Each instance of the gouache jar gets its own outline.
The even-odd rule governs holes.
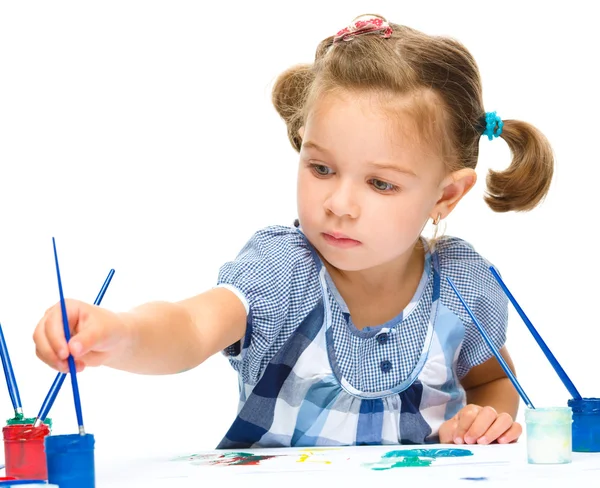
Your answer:
[[[554,407],[552,408],[540,408],[534,409],[528,408],[525,412],[528,463],[533,464],[564,464],[572,462],[572,411],[570,407]]]
[[[567,402],[573,412],[572,439],[574,452],[600,452],[600,398],[584,398],[579,400],[571,399]]]
[[[14,477],[18,479],[41,480],[47,480],[47,476],[46,457],[44,453],[44,440],[50,433],[49,427],[45,423],[36,428],[31,424],[27,425],[21,424],[3,426],[3,434],[5,454],[5,469],[7,477]]]
[[[94,438],[92,434],[72,434],[68,435],[54,435],[46,437],[45,442],[46,459],[48,468],[48,482],[55,484],[63,488],[95,488]]]

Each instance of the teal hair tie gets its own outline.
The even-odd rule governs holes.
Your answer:
[[[489,140],[491,140],[495,137],[499,137],[501,135],[503,127],[503,122],[501,118],[495,112],[486,112],[485,117],[485,121],[486,125],[483,135],[487,135]]]

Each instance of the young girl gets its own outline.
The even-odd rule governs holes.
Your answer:
[[[488,174],[486,203],[496,212],[531,210],[547,193],[553,171],[552,152],[545,138],[531,125],[484,112],[479,71],[469,52],[459,42],[443,37],[432,37],[373,15],[358,17],[347,27],[319,44],[314,64],[295,66],[281,75],[273,89],[273,102],[286,124],[290,142],[300,154],[297,183],[298,219],[294,226],[274,226],[257,231],[234,260],[222,265],[216,288],[176,303],[147,303],[127,313],[116,313],[71,299],[66,303],[73,338],[66,344],[59,305],[49,308],[33,334],[38,356],[52,367],[68,373],[67,356],[73,354],[80,372],[86,366],[104,365],[136,373],[167,374],[191,369],[221,350],[239,374],[240,402],[237,416],[218,448],[417,443],[509,443],[518,439],[522,427],[514,421],[520,399],[445,279],[451,277],[512,368],[505,344],[508,302],[488,270],[489,263],[465,241],[450,237],[426,239],[420,235],[430,217],[436,225],[447,217],[475,183],[480,136],[505,139],[514,157],[508,170]]]

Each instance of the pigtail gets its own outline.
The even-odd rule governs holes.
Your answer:
[[[528,211],[537,206],[544,198],[548,192],[553,175],[554,161],[552,149],[546,137],[535,127],[525,122],[514,120],[505,120],[501,136],[506,142],[511,150],[513,158],[509,167],[503,171],[496,171],[490,170],[486,178],[487,188],[485,200],[491,209],[497,212],[520,211]]]
[[[303,64],[289,68],[280,75],[275,82],[272,92],[272,102],[276,110],[286,123],[288,136],[290,142],[296,151],[300,151],[302,141],[298,133],[303,124],[303,109],[308,91],[314,79],[312,65],[308,64]]]

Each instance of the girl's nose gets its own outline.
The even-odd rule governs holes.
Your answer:
[[[349,182],[345,183],[341,182],[335,186],[325,202],[325,209],[340,218],[347,217],[355,219],[359,216],[360,210],[356,196],[356,191]]]

